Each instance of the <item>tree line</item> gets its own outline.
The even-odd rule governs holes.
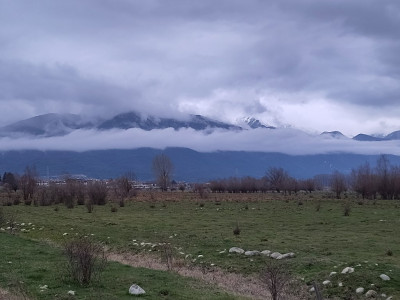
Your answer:
[[[335,171],[327,175],[318,175],[312,178],[306,179],[297,179],[291,176],[283,168],[273,167],[269,168],[266,173],[262,178],[256,178],[248,176],[240,178],[236,177],[214,180],[210,181],[208,185],[209,189],[213,192],[247,193],[256,192],[273,192],[289,194],[296,193],[302,190],[310,193],[316,190],[321,190],[325,189],[333,192],[336,198],[340,199],[345,191],[352,191],[356,193],[364,199],[376,199],[378,196],[383,199],[400,199],[400,166],[391,165],[387,157],[383,154],[378,160],[375,169],[367,162],[357,168],[351,170],[350,174],[345,174]]]

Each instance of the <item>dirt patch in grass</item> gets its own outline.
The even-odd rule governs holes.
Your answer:
[[[23,300],[21,299],[29,300],[28,298],[24,297],[24,298],[16,296],[7,291],[8,290],[2,289],[0,286],[0,300]]]
[[[246,297],[253,299],[271,299],[270,294],[265,285],[259,278],[253,277],[246,277],[239,274],[226,272],[216,267],[212,267],[202,268],[198,266],[193,266],[178,262],[176,267],[174,266],[173,271],[182,276],[198,279],[208,283],[216,285],[227,292],[235,294],[239,296]],[[134,267],[141,267],[150,269],[167,271],[167,265],[163,263],[158,259],[149,255],[125,253],[108,253],[107,257],[110,260]],[[286,296],[285,299],[305,299],[298,295],[294,296]]]

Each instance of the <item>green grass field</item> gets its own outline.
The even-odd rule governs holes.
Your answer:
[[[308,285],[315,280],[319,282],[330,280],[331,284],[321,287],[325,298],[340,298],[357,299],[355,289],[360,286],[389,296],[400,297],[400,203],[396,201],[365,201],[361,204],[358,200],[352,200],[350,216],[343,215],[344,200],[325,199],[322,194],[287,196],[272,194],[213,194],[207,199],[197,199],[196,195],[188,193],[151,194],[141,194],[116,212],[111,212],[110,205],[95,207],[93,213],[88,213],[83,205],[70,210],[61,205],[55,210],[55,206],[41,207],[19,205],[2,208],[5,214],[14,216],[19,226],[17,235],[0,234],[0,285],[5,287],[20,279],[33,299],[54,299],[54,294],[65,295],[68,289],[75,289],[80,299],[90,299],[96,295],[107,295],[104,299],[123,299],[127,296],[127,287],[134,282],[156,287],[145,299],[161,299],[158,293],[167,281],[173,282],[169,295],[170,299],[234,299],[232,295],[225,295],[216,289],[206,295],[202,292],[205,288],[201,284],[172,273],[133,268],[111,263],[101,282],[88,288],[80,288],[56,279],[60,272],[59,267],[55,267],[60,259],[62,250],[50,246],[49,241],[58,244],[77,234],[89,235],[104,243],[114,251],[147,253],[159,257],[159,253],[147,243],[169,242],[177,248],[176,255],[192,264],[204,266],[205,270],[212,264],[227,271],[258,275],[265,265],[266,257],[256,256],[251,257],[228,253],[229,248],[235,246],[248,250],[269,250],[283,253],[295,251],[296,257],[285,261],[294,275]],[[46,295],[38,291],[38,284],[47,284],[54,287]],[[190,286],[189,292],[192,298],[175,293],[182,286]],[[347,266],[355,267],[355,272],[351,274],[339,274]],[[383,273],[389,275],[391,281],[383,281],[378,276]],[[14,259],[22,266],[11,273],[11,265],[15,266]],[[238,222],[241,232],[235,237],[233,230]],[[330,272],[338,272],[330,277]],[[117,282],[109,278],[119,278]],[[338,287],[340,281],[344,286]]]

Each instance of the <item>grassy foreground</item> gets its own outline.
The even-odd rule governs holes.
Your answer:
[[[65,262],[60,249],[49,247],[48,243],[27,240],[18,236],[6,234],[0,234],[0,251],[1,255],[0,266],[0,285],[21,298],[28,297],[32,299],[116,299],[133,299],[128,293],[129,286],[134,283],[138,284],[147,291],[141,298],[147,299],[233,299],[233,296],[190,279],[181,277],[173,273],[151,270],[143,268],[134,268],[116,263],[110,262],[101,277],[88,287],[82,287],[69,280],[64,270]],[[75,291],[75,297],[67,294],[69,290]],[[42,285],[48,285],[47,289],[40,290]]]
[[[322,287],[324,297],[356,298],[355,289],[361,287],[400,298],[400,203],[393,201],[351,201],[350,216],[344,216],[343,207],[345,200],[324,199],[322,195],[280,196],[273,194],[213,194],[207,199],[198,199],[196,195],[188,193],[140,194],[115,212],[111,212],[110,205],[96,206],[93,213],[88,213],[83,205],[70,210],[60,205],[57,211],[53,207],[18,206],[4,207],[5,213],[14,215],[19,225],[19,238],[0,234],[0,252],[9,249],[9,257],[2,254],[0,261],[2,268],[0,282],[10,282],[4,278],[11,266],[6,262],[15,260],[8,245],[14,250],[18,247],[12,243],[22,243],[18,246],[21,263],[32,269],[32,274],[41,274],[39,269],[60,257],[60,253],[43,244],[29,240],[48,240],[60,243],[67,238],[79,234],[87,234],[105,243],[115,251],[145,252],[159,256],[152,244],[168,241],[177,248],[175,255],[191,263],[203,266],[205,270],[217,266],[229,271],[247,274],[257,274],[264,268],[266,257],[228,254],[228,248],[235,246],[248,250],[269,250],[283,253],[295,251],[296,257],[287,261],[288,266],[296,277],[304,279],[306,285],[316,280],[320,283],[325,280],[331,280],[330,284]],[[109,293],[109,299],[125,299],[130,282],[140,283],[148,280],[149,285],[156,286],[154,299],[160,299],[158,293],[163,287],[163,282],[170,280],[176,288],[190,286],[191,299],[224,299],[225,296],[215,291],[210,295],[204,296],[204,289],[190,281],[182,280],[172,274],[125,267],[112,263],[102,283],[88,290],[70,287],[90,299],[90,293]],[[60,270],[49,267],[49,272],[42,272],[45,279],[40,284],[49,284],[45,281],[54,282],[54,293],[66,295],[66,285],[56,284],[55,275]],[[24,277],[32,295],[40,299],[48,299],[39,292],[34,293],[34,287],[28,277]],[[355,272],[351,274],[339,274],[346,266],[355,267]],[[382,281],[378,276],[383,273],[391,276],[391,281]],[[127,280],[117,288],[111,278]],[[232,232],[237,223],[242,232],[235,237]],[[39,255],[43,256],[43,264],[35,265]],[[186,295],[176,296],[170,299],[185,299]],[[331,271],[338,273],[330,276]],[[199,294],[194,298],[196,289]]]

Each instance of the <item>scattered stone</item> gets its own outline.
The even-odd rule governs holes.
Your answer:
[[[343,269],[341,273],[343,274],[352,273],[354,272],[354,268],[350,267],[347,267]]]
[[[234,253],[243,254],[245,251],[242,249],[237,247],[233,247],[229,249],[229,253]]]
[[[331,277],[332,276],[336,275],[338,273],[336,272],[331,272],[329,276]]]
[[[273,252],[275,253],[270,254],[270,257],[276,259],[280,256],[282,255],[282,254],[278,252]]]
[[[262,251],[261,252],[262,255],[270,256],[271,252],[270,250],[264,250]]]
[[[136,295],[138,295],[145,294],[145,291],[139,286],[135,284],[133,284],[129,289],[129,294]]]
[[[377,292],[373,290],[369,290],[365,295],[367,298],[375,298],[377,296]]]
[[[341,282],[339,282],[338,285],[339,287],[343,287],[343,283]]]
[[[48,285],[42,285],[44,286],[39,286],[40,290],[44,290],[48,288]]]
[[[381,274],[379,277],[383,280],[385,281],[389,281],[390,279],[390,277],[385,274]]]
[[[291,258],[295,256],[295,254],[293,253],[285,253],[287,254],[282,254],[275,259],[279,260],[282,259]]]
[[[365,293],[363,292],[366,290],[362,287],[360,287],[356,289],[356,293],[359,294]]]
[[[382,293],[381,296],[382,298],[386,298],[388,296],[386,294]]]
[[[70,290],[66,293],[69,295],[75,296],[75,291],[71,290]]]
[[[391,296],[386,299],[387,300],[393,300],[393,296]]]
[[[313,287],[311,287],[309,291],[310,292],[315,292],[315,288]]]
[[[324,280],[322,284],[324,285],[328,285],[332,283],[330,282],[332,281],[326,280],[325,281]]]
[[[219,254],[223,254],[226,253],[226,249],[224,249],[224,250],[219,252]]]
[[[198,258],[203,258],[205,256],[203,255],[198,255]]]
[[[260,252],[256,250],[252,250],[254,251],[246,251],[244,254],[247,256],[251,256],[260,255]]]

